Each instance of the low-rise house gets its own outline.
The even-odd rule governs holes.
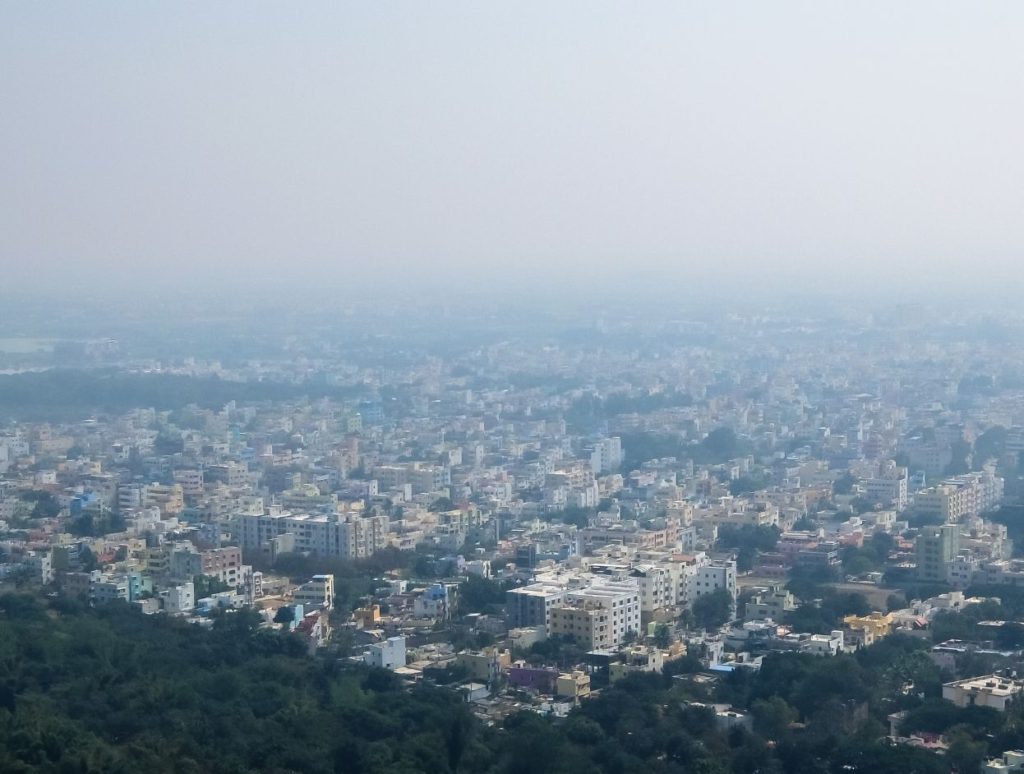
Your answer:
[[[1024,751],[1018,750],[1011,750],[1003,753],[1001,757],[986,761],[982,770],[983,774],[1016,774],[1019,772],[1024,772]]]
[[[997,674],[992,674],[943,684],[943,697],[960,707],[979,706],[991,707],[1003,713],[1013,698],[1024,691],[1024,680]]]
[[[392,670],[406,665],[406,641],[404,636],[394,636],[381,643],[371,644],[364,658],[365,663],[371,666]]]
[[[561,697],[565,697],[577,702],[581,699],[590,695],[590,677],[587,673],[580,671],[574,671],[570,673],[565,673],[558,676],[556,686],[556,696]]]
[[[529,691],[534,691],[541,694],[554,694],[559,674],[557,669],[550,667],[540,667],[532,666],[522,661],[518,661],[509,666],[506,672],[507,678],[510,686],[516,688]]]

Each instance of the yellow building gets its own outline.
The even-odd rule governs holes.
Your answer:
[[[874,612],[866,616],[846,616],[843,620],[844,626],[852,630],[862,630],[870,633],[872,639],[876,641],[891,634],[895,620],[894,616],[890,613]]]
[[[164,517],[180,514],[184,509],[184,490],[180,484],[162,485],[154,483],[146,486],[143,491],[142,507],[158,507]]]
[[[507,650],[499,650],[495,648],[486,648],[479,652],[465,651],[457,654],[456,661],[457,665],[466,669],[470,679],[490,684],[495,682],[500,674],[511,665],[511,653]]]

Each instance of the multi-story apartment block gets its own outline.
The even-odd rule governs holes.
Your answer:
[[[983,563],[975,570],[981,583],[988,585],[1003,585],[1020,587],[1024,586],[1024,559],[1001,559]]]
[[[154,483],[144,487],[142,494],[142,508],[158,507],[165,516],[180,514],[185,508],[183,487],[179,484],[163,485]]]
[[[1004,480],[996,475],[993,468],[989,467],[982,471],[970,473],[946,479],[940,484],[918,493],[914,496],[914,509],[921,513],[933,515],[947,522],[958,521],[967,516],[977,515],[995,508],[1003,501]]]
[[[414,494],[439,491],[451,485],[451,469],[447,466],[418,463],[405,464],[381,465],[372,468],[372,477],[377,480],[381,491],[401,490],[408,484]]]
[[[242,564],[241,549],[235,545],[220,548],[205,550],[200,553],[200,573],[205,576],[216,578],[232,588],[236,588],[246,582],[246,573],[252,570]]]
[[[735,601],[737,591],[736,578],[736,561],[731,559],[713,559],[698,567],[696,573],[693,577],[693,591],[691,595],[691,603],[701,596],[712,593],[720,589],[728,592]]]
[[[299,515],[271,508],[270,512],[259,515],[249,513],[236,516],[238,541],[244,550],[261,550],[268,546],[274,538],[291,533],[294,537],[294,547],[296,551],[322,556],[346,558],[361,558],[371,556],[387,545],[388,517],[383,514],[364,516],[354,513],[343,514]]]
[[[406,666],[406,642],[404,636],[397,636],[380,643],[371,644],[364,658],[365,663],[371,666],[392,670]]]
[[[622,465],[623,455],[620,436],[605,438],[595,442],[584,449],[584,454],[589,460],[590,466],[593,474],[598,475],[616,471]]]
[[[189,581],[179,585],[160,591],[159,595],[164,611],[170,614],[186,614],[192,612],[195,608],[195,596],[193,583]]]
[[[408,468],[401,465],[383,465],[372,468],[372,478],[377,480],[380,491],[389,491],[399,489],[403,487],[408,483]]]
[[[635,582],[602,582],[588,588],[566,592],[565,601],[551,607],[548,628],[548,636],[559,635],[573,637],[579,645],[588,649],[606,649],[622,644],[630,632],[636,633],[640,631],[641,621],[639,590]]]
[[[228,463],[208,465],[204,471],[204,480],[210,482],[220,482],[224,484],[230,489],[241,489],[250,485],[250,473],[247,465],[237,462],[226,462]]]
[[[118,487],[117,492],[117,501],[118,509],[123,512],[141,508],[143,504],[143,486],[138,484],[129,485]]]
[[[695,509],[691,503],[680,500],[670,502],[667,506],[667,518],[674,520],[684,529],[691,526],[693,523]]]
[[[161,580],[188,581],[200,574],[220,581],[229,587],[235,589],[247,583],[251,568],[242,564],[241,550],[237,545],[199,551],[192,543],[182,541],[150,550],[148,566],[151,574]]]
[[[915,437],[904,441],[901,445],[903,451],[907,454],[911,470],[923,470],[928,476],[941,476],[945,471],[952,461],[952,451],[949,445],[931,442]]]
[[[174,480],[176,484],[180,485],[185,496],[192,498],[201,496],[203,493],[204,480],[203,471],[199,469],[179,469],[174,471]]]
[[[536,583],[506,592],[506,615],[509,628],[548,626],[551,608],[564,601],[566,592],[560,584]]]
[[[674,548],[678,545],[680,531],[678,522],[673,519],[666,519],[662,528],[646,529],[632,525],[616,524],[584,528],[579,531],[579,540],[583,551],[589,551],[596,547],[612,544],[619,544],[640,549],[653,549]]]
[[[129,601],[129,582],[126,576],[112,577],[108,576],[91,582],[89,593],[91,601],[97,605],[103,605],[118,601]]]
[[[633,567],[628,573],[630,578],[634,579],[638,586],[642,613],[648,614],[674,606],[678,603],[678,583],[679,573],[678,568],[648,564],[640,564]]]
[[[307,582],[298,587],[293,594],[293,599],[296,603],[301,604],[305,610],[320,609],[332,610],[335,593],[334,588],[334,574],[324,574],[322,575],[315,575]]]
[[[959,553],[959,526],[955,524],[944,524],[940,526],[927,526],[922,528],[917,538],[916,545],[918,579],[927,582],[947,582],[954,558]]]
[[[914,507],[919,513],[934,516],[946,523],[955,522],[969,514],[970,502],[968,488],[951,484],[943,484],[915,494]]]
[[[867,479],[862,482],[866,497],[872,502],[893,508],[897,511],[903,511],[908,505],[908,488],[909,474],[907,468],[897,466],[894,461],[888,460],[882,465],[877,477]]]

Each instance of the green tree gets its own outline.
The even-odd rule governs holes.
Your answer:
[[[205,575],[199,574],[193,577],[194,591],[195,599],[199,600],[217,593],[230,590],[230,587],[220,579]]]
[[[184,440],[180,433],[161,430],[154,442],[154,451],[158,454],[165,455],[181,454],[184,450]]]
[[[904,596],[897,594],[891,594],[887,596],[886,603],[886,608],[889,612],[902,609],[906,607],[907,601]]]
[[[694,620],[699,627],[710,630],[719,628],[730,620],[733,614],[733,600],[731,594],[723,589],[718,589],[699,597],[692,603],[692,612]]]
[[[459,587],[459,609],[461,614],[476,613],[499,613],[505,602],[506,585],[496,581],[471,574]]]
[[[731,549],[736,550],[737,569],[742,572],[752,569],[760,552],[773,550],[781,533],[775,526],[758,526],[744,525],[740,527],[726,525],[719,530],[718,537],[718,548]]]
[[[763,477],[757,476],[741,476],[738,478],[730,480],[728,486],[730,494],[734,496],[740,496],[758,491],[765,488],[767,482]]]
[[[296,611],[294,607],[286,605],[281,607],[277,610],[273,619],[273,622],[286,626],[295,622]]]
[[[60,514],[61,508],[59,503],[54,495],[45,490],[28,490],[20,495],[21,500],[32,505],[31,518],[37,519],[44,518],[54,518]]]
[[[700,443],[698,457],[699,461],[711,463],[722,463],[739,456],[741,449],[738,439],[734,431],[728,428],[722,427],[711,431]]]
[[[789,725],[797,720],[799,716],[796,710],[780,697],[775,696],[768,699],[754,701],[751,707],[756,731],[769,739],[777,740],[783,737],[788,731]]]
[[[999,424],[985,430],[974,442],[974,448],[973,461],[975,469],[979,468],[991,459],[999,460],[1005,454],[1007,434],[1007,429]]]
[[[667,648],[671,643],[672,628],[667,624],[665,623],[661,623],[656,626],[654,638],[655,644],[660,648]]]
[[[849,473],[845,473],[833,483],[833,493],[836,495],[846,495],[851,493],[856,482],[856,478]]]

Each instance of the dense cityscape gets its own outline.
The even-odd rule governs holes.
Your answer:
[[[47,0],[0,6],[0,774],[1024,774],[1024,231],[1020,211],[1024,159],[1024,4],[1013,0],[864,2],[670,0],[163,2]]]
[[[150,746],[155,729],[77,712],[59,697],[104,670],[125,647],[153,661],[137,677],[160,675],[165,659],[205,677],[218,703],[258,690],[271,705],[228,733],[247,737],[231,755],[191,749],[202,736],[189,715],[160,739],[168,754],[204,770],[473,771],[710,771],[823,770],[1014,771],[1024,757],[1024,559],[1021,455],[1024,451],[1024,374],[1019,319],[918,304],[872,311],[845,304],[738,311],[653,306],[634,314],[609,304],[600,315],[535,316],[515,334],[498,311],[465,309],[457,324],[346,314],[323,326],[321,309],[264,331],[240,352],[231,341],[259,312],[179,325],[158,356],[145,356],[147,318],[129,315],[86,327],[72,315],[42,316],[29,302],[13,299],[22,329],[0,346],[0,527],[3,531],[4,769],[160,770]],[[357,723],[314,740],[293,713],[303,700],[261,683],[270,659],[288,661],[299,691],[329,690],[326,702],[402,713],[405,701],[448,706],[444,717],[367,728]],[[177,700],[135,690],[121,698],[161,717]],[[36,673],[30,665],[70,658],[83,673]],[[219,352],[190,353],[193,338],[216,341],[202,326],[220,329]],[[448,734],[439,752],[416,735]]]

